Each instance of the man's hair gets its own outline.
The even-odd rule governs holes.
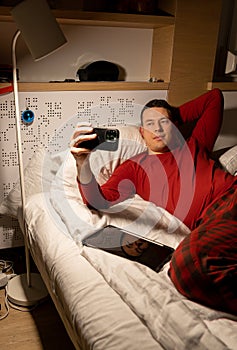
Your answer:
[[[140,115],[141,119],[141,125],[143,125],[143,114],[146,109],[157,107],[165,108],[166,109],[171,120],[172,121],[175,123],[181,123],[182,120],[181,120],[179,112],[179,109],[176,107],[171,106],[166,100],[160,99],[152,99],[154,100],[150,100],[143,108]]]

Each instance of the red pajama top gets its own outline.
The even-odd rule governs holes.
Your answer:
[[[136,193],[145,200],[152,202],[158,206],[162,207],[178,218],[183,222],[191,229],[195,227],[198,220],[202,215],[203,210],[236,182],[236,178],[221,169],[216,167],[215,162],[208,157],[208,151],[211,151],[219,133],[222,121],[223,107],[223,98],[219,89],[214,89],[189,102],[179,107],[180,115],[184,122],[197,121],[191,136],[183,145],[163,154],[154,154],[150,155],[145,152],[134,157],[126,161],[117,168],[107,182],[103,185],[99,187],[94,177],[88,185],[78,184],[85,203],[97,209],[107,208],[112,205],[133,196]]]

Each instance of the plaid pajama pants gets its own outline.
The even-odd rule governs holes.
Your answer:
[[[210,307],[237,315],[237,185],[228,191],[204,212],[202,221],[197,228],[192,231],[189,236],[182,241],[173,254],[170,265],[169,274],[172,281],[179,292],[190,299]]]

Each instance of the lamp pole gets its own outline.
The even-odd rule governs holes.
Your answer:
[[[15,116],[16,136],[17,144],[19,173],[20,179],[21,198],[22,206],[23,233],[24,239],[25,249],[26,267],[27,281],[28,287],[31,287],[30,258],[28,243],[26,238],[25,215],[25,205],[26,201],[25,194],[24,169],[22,151],[21,127],[21,120],[19,104],[18,86],[17,77],[16,51],[16,46],[17,40],[20,34],[20,29],[15,34],[12,40],[12,53],[13,75],[13,89],[15,105]]]

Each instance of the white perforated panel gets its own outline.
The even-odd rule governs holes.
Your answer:
[[[27,108],[31,109],[35,114],[35,118],[32,124],[27,126],[23,124],[21,129],[23,145],[23,152],[24,165],[30,159],[34,151],[38,145],[43,145],[50,148],[50,151],[55,152],[66,149],[68,146],[70,137],[77,122],[86,120],[91,122],[95,126],[114,126],[117,124],[138,124],[140,120],[140,111],[143,105],[151,99],[156,98],[166,98],[166,91],[149,91],[91,92],[50,92],[44,93],[40,92],[20,93],[20,108],[22,112]],[[15,130],[15,114],[13,94],[9,94],[0,96],[0,121],[1,125],[0,138],[0,152],[1,156],[0,161],[1,165],[0,178],[1,200],[7,196],[18,178],[18,167],[17,150]],[[5,216],[0,216],[0,248],[23,245],[22,237],[16,220]]]

